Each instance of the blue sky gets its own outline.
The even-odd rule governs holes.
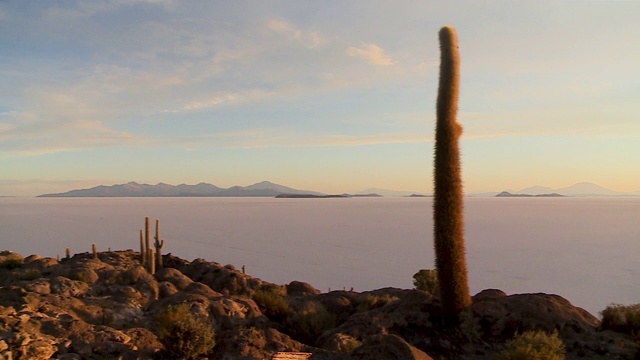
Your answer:
[[[498,191],[537,185],[563,187],[587,180],[618,191],[640,191],[640,22],[640,1],[182,1],[160,0],[69,1],[1,1],[0,13],[0,195],[29,195],[131,181],[174,184],[207,182],[224,187],[268,180],[292,187],[334,193],[359,191],[371,187],[428,192],[432,189],[433,134],[439,58],[437,31],[447,23],[458,30],[462,63],[459,120],[465,128],[462,141],[464,183],[467,192]]]

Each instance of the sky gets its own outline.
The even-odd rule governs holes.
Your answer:
[[[453,25],[458,31],[461,60],[459,120],[464,129],[461,145],[464,186],[466,193],[523,189],[534,184],[556,188],[587,181],[621,192],[640,191],[640,1],[552,0],[512,1],[425,1],[391,0],[315,1],[95,0],[37,1],[0,0],[0,196],[27,196],[129,182],[182,184],[211,183],[221,187],[244,186],[265,180],[300,189],[331,193],[358,192],[371,187],[432,193],[433,145],[439,61],[438,30],[444,25]]]

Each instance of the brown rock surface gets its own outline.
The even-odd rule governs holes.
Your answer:
[[[341,291],[322,293],[308,284],[294,280],[283,288],[244,274],[233,267],[198,259],[191,262],[169,255],[164,256],[165,267],[152,276],[140,265],[138,253],[129,250],[99,253],[96,260],[88,252],[61,260],[0,252],[0,358],[25,359],[153,359],[164,348],[159,338],[159,315],[170,305],[185,305],[191,314],[210,323],[216,335],[216,344],[209,352],[210,359],[262,359],[280,351],[301,351],[313,353],[311,359],[467,359],[493,359],[514,334],[530,330],[558,331],[567,349],[567,358],[612,359],[633,359],[638,352],[638,344],[632,336],[601,330],[598,319],[559,296],[547,294],[528,294],[508,295],[499,290],[486,290],[476,295],[470,310],[457,328],[446,328],[442,325],[439,299],[425,292],[388,288],[365,292]],[[274,289],[273,298],[262,298],[261,309],[251,297],[259,289]],[[281,318],[268,318],[260,311],[271,306],[280,306]]]

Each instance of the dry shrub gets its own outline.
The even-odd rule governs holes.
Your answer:
[[[160,315],[158,319],[159,327],[159,341],[163,344],[164,348],[161,354],[164,358],[171,359],[196,359],[210,352],[215,345],[215,336],[211,323],[201,318],[195,317],[184,304],[168,306]]]
[[[496,357],[499,360],[561,360],[565,359],[565,348],[563,342],[559,337],[557,331],[550,334],[543,331],[528,331],[518,335],[517,333],[514,338],[507,343],[507,349]]]
[[[611,304],[604,309],[601,313],[602,317],[601,325],[603,329],[607,329],[620,332],[637,335],[640,331],[640,304],[628,305],[627,306],[619,304]]]

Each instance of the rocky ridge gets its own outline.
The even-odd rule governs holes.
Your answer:
[[[183,304],[194,316],[209,320],[215,332],[216,344],[206,356],[211,359],[269,359],[274,353],[283,351],[312,353],[311,359],[492,359],[515,334],[530,330],[558,331],[567,349],[567,358],[632,359],[638,352],[638,343],[630,336],[600,329],[600,321],[583,309],[575,307],[562,297],[548,294],[530,294],[508,295],[499,290],[486,290],[474,296],[472,309],[456,329],[442,327],[438,297],[422,291],[390,288],[364,292],[338,291],[322,293],[308,284],[295,281],[284,286],[269,283],[243,273],[232,266],[198,259],[187,261],[171,255],[164,255],[164,267],[152,275],[140,265],[138,252],[128,251],[99,252],[97,259],[87,252],[60,260],[33,255],[26,257],[6,251],[0,254],[0,359],[145,359],[162,358],[164,345],[159,335],[158,316],[170,305]]]

